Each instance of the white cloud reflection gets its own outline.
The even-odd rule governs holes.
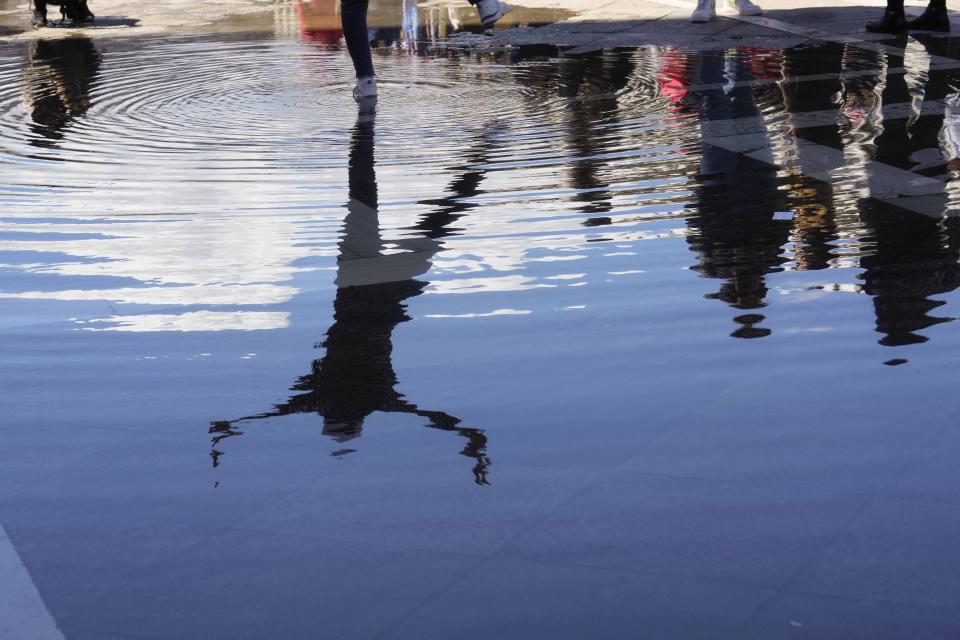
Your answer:
[[[159,332],[190,332],[234,330],[243,331],[282,329],[289,326],[289,314],[285,312],[256,312],[234,311],[228,312],[198,311],[181,314],[151,314],[110,317],[76,322],[83,330],[92,331]]]

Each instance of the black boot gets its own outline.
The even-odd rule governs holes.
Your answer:
[[[34,10],[33,15],[31,21],[32,26],[39,28],[40,27],[46,27],[48,23],[46,14],[38,10]]]
[[[78,22],[83,23],[95,20],[95,15],[91,12],[86,1],[87,0],[79,0],[77,9],[78,15]]]
[[[893,10],[887,9],[880,21],[871,22],[866,25],[866,31],[873,33],[883,33],[898,34],[907,31],[907,24],[903,10]]]
[[[950,32],[950,20],[945,6],[941,7],[935,6],[931,3],[922,14],[908,23],[911,30],[922,30],[942,32]]]

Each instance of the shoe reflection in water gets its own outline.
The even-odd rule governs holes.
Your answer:
[[[788,240],[792,222],[775,219],[775,212],[787,207],[777,187],[777,177],[768,135],[756,101],[746,58],[733,52],[705,52],[694,60],[693,84],[707,87],[690,91],[686,98],[697,112],[701,123],[702,149],[695,209],[688,218],[688,244],[698,255],[699,264],[693,268],[705,277],[725,280],[719,291],[706,297],[721,300],[738,310],[755,310],[766,306],[766,275],[783,269],[782,247]],[[755,326],[765,319],[759,313],[745,313],[734,318],[741,326],[730,335],[737,338],[760,338],[770,335],[770,329]],[[736,119],[738,130],[729,128]]]
[[[85,115],[91,106],[90,90],[98,74],[101,63],[101,55],[91,39],[73,37],[58,39],[39,39],[31,42],[29,61],[24,71],[23,99],[32,121],[31,130],[39,136],[30,141],[36,146],[49,146],[64,137],[64,130],[72,121]]]
[[[290,389],[298,393],[269,412],[236,420],[213,423],[210,428],[214,447],[224,439],[241,433],[237,428],[240,423],[301,413],[316,413],[323,417],[323,433],[342,443],[361,436],[365,419],[375,412],[396,412],[416,415],[427,420],[425,426],[454,433],[467,440],[461,455],[474,459],[473,474],[477,484],[487,484],[487,470],[490,463],[486,453],[487,440],[482,430],[462,427],[459,419],[443,412],[421,409],[395,390],[398,380],[392,364],[392,334],[397,325],[412,319],[407,315],[405,302],[422,293],[429,283],[418,278],[430,269],[432,255],[442,248],[438,238],[444,234],[427,216],[418,227],[416,236],[393,242],[403,252],[384,255],[378,220],[378,199],[374,160],[374,107],[362,107],[352,134],[349,164],[349,200],[339,250],[333,325],[327,330],[323,357],[313,362],[309,373],[301,377]],[[440,211],[441,225],[460,217],[453,212]],[[221,452],[214,448],[212,454],[215,467]]]

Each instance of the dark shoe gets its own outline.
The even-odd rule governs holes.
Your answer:
[[[90,11],[86,1],[81,0],[78,7],[79,21],[80,23],[86,22],[93,21],[95,18],[94,14]]]
[[[46,27],[48,23],[47,18],[45,14],[39,11],[35,10],[32,17],[31,22],[32,26],[37,27]]]
[[[906,31],[908,27],[903,11],[895,11],[887,10],[880,21],[871,22],[866,25],[866,31],[873,33],[881,33],[898,34]]]
[[[921,30],[943,32],[950,32],[950,23],[949,16],[945,8],[933,8],[929,7],[919,16],[908,23],[911,30]]]

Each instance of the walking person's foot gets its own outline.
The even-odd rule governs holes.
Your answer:
[[[907,24],[910,30],[921,30],[943,32],[949,32],[951,28],[948,12],[945,7],[936,7],[928,6],[922,14]]]
[[[882,18],[877,21],[866,24],[866,31],[873,33],[882,33],[897,34],[905,32],[908,27],[903,11],[891,10],[886,10]]]
[[[510,12],[514,8],[512,6],[499,0],[480,0],[476,5],[483,29],[489,29],[493,27],[495,23],[501,19]]]
[[[359,78],[353,90],[353,98],[359,103],[368,103],[377,101],[377,87],[375,77],[367,77]]]
[[[690,21],[694,23],[704,23],[712,21],[716,16],[716,4],[715,0],[698,0],[697,6],[690,16]]]
[[[728,0],[728,4],[730,8],[737,11],[742,16],[758,16],[763,13],[762,8],[750,0]]]

